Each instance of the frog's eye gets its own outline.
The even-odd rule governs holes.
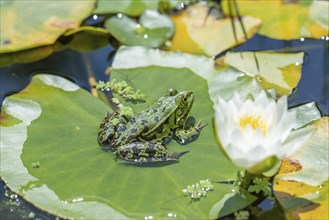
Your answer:
[[[174,96],[178,94],[178,91],[175,89],[170,88],[168,91],[168,95],[170,96]]]

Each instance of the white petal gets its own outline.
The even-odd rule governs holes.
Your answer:
[[[254,104],[256,105],[267,106],[269,104],[274,100],[272,99],[267,97],[266,93],[264,92],[266,91],[262,91],[258,94],[259,95],[255,97]]]

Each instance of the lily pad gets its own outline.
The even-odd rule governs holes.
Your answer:
[[[0,14],[1,12],[0,29],[0,42],[1,46],[0,53],[5,53],[28,49],[42,46],[54,44],[58,37],[68,30],[78,28],[83,19],[89,16],[93,8],[95,0],[73,1],[60,2],[56,1],[36,1],[32,3],[28,1],[10,0],[12,1],[1,1]]]
[[[157,47],[161,46],[164,42],[172,36],[174,31],[174,27],[171,20],[168,16],[164,14],[160,14],[159,12],[150,10],[146,10],[139,18],[139,23],[132,19],[124,15],[119,14],[110,18],[105,22],[105,26],[112,35],[121,43],[127,45],[140,45],[150,47]]]
[[[274,181],[274,188],[275,194],[286,213],[286,218],[316,219],[324,219],[328,217],[329,213],[328,181],[329,177],[328,162],[329,161],[328,154],[329,147],[328,142],[329,134],[328,129],[329,121],[329,117],[324,117],[314,122],[310,125],[317,129],[313,135],[297,153],[285,160],[283,162],[280,170]]]
[[[297,86],[301,77],[301,71],[303,60],[304,52],[296,53],[285,53],[263,52],[241,52],[239,53],[228,53],[225,58],[225,62],[230,65],[250,76],[255,77],[262,84],[265,89],[275,89],[278,95],[289,95],[293,89]]]
[[[209,56],[214,56],[225,50],[242,43],[246,41],[242,28],[237,18],[234,18],[234,25],[236,28],[236,36],[235,36],[230,18],[224,18],[218,19],[218,15],[215,10],[208,16],[207,15],[210,7],[203,3],[198,3],[188,7],[186,10],[179,14],[172,16],[175,26],[176,31],[172,41],[171,50],[182,50],[180,51],[196,54],[203,54]],[[257,31],[260,28],[261,20],[250,16],[245,16],[242,18],[248,38],[251,38]]]
[[[210,208],[223,196],[231,191],[232,186],[215,184],[214,191],[208,193],[207,197],[197,202],[191,202],[189,197],[185,197],[182,191],[185,187],[201,179],[224,180],[234,179],[237,168],[226,159],[219,151],[215,143],[211,124],[213,115],[212,104],[208,96],[206,82],[186,69],[150,67],[135,69],[125,70],[126,77],[147,94],[146,103],[132,107],[137,111],[162,96],[168,88],[187,89],[194,91],[196,99],[191,114],[198,120],[202,120],[209,124],[203,131],[198,140],[185,146],[179,146],[173,142],[169,145],[169,152],[187,150],[191,151],[182,157],[179,163],[158,167],[142,167],[125,165],[114,160],[114,155],[101,150],[96,141],[96,135],[101,119],[109,108],[89,94],[63,78],[47,75],[38,75],[34,77],[30,85],[20,93],[6,98],[2,107],[1,111],[18,119],[13,126],[1,127],[1,177],[10,188],[38,207],[56,215],[67,218],[104,218],[104,216],[116,219],[130,218],[143,218],[149,216],[166,218],[173,215],[183,218],[207,218]],[[112,76],[123,76],[120,70],[115,69]],[[154,84],[160,84],[164,86],[154,90]],[[37,161],[39,168],[34,168]]]
[[[255,2],[254,0],[237,0],[239,12],[243,15],[253,16],[260,19],[263,24],[259,32],[261,34],[273,38],[290,40],[288,39],[294,39],[302,37],[307,37],[318,38],[328,35],[328,15],[329,17],[328,9],[329,5],[328,1],[266,1],[264,0]],[[228,14],[228,0],[222,2],[223,4],[225,13]]]

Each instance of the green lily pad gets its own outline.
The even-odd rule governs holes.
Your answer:
[[[173,142],[168,145],[169,152],[187,150],[191,151],[182,157],[179,163],[161,167],[144,167],[128,166],[114,160],[114,155],[101,150],[96,141],[96,135],[100,121],[109,108],[89,94],[63,78],[47,75],[38,75],[34,77],[30,85],[23,91],[5,99],[1,111],[13,116],[23,122],[7,127],[1,127],[1,177],[10,188],[38,207],[61,217],[82,218],[102,218],[106,217],[115,219],[134,218],[143,218],[149,216],[156,218],[174,216],[185,218],[208,218],[208,213],[211,207],[223,196],[232,190],[232,186],[215,184],[214,191],[208,193],[207,197],[197,202],[191,202],[189,197],[185,197],[182,191],[186,186],[194,183],[201,179],[211,179],[215,181],[232,180],[238,169],[224,157],[217,148],[214,138],[211,124],[213,115],[212,104],[208,96],[206,82],[186,69],[150,67],[126,70],[123,75],[119,69],[114,70],[112,77],[126,76],[147,95],[146,103],[132,107],[137,111],[144,108],[149,104],[164,94],[168,88],[187,89],[194,91],[196,99],[191,114],[198,120],[202,120],[209,124],[203,131],[198,140],[185,146],[179,146]],[[162,89],[154,89],[154,84],[163,84]],[[39,164],[37,169],[35,163]]]
[[[239,53],[228,53],[225,58],[225,62],[230,65],[250,76],[256,78],[265,89],[275,89],[278,95],[289,95],[293,89],[297,86],[301,77],[301,71],[303,60],[304,53],[288,53],[260,52],[243,52]]]
[[[165,2],[163,3],[169,4],[169,8],[173,8],[180,3],[185,1],[179,0],[164,0],[166,1],[158,0],[123,0],[125,1],[119,0],[100,0],[97,2],[97,6],[93,13],[97,14],[113,14],[122,13],[126,14],[130,16],[138,16],[142,14],[146,9],[154,10],[158,9],[160,1],[161,2]]]
[[[0,53],[14,52],[20,50],[24,50],[37,47],[54,44],[58,37],[68,30],[78,28],[83,19],[89,16],[93,8],[95,0],[73,1],[60,2],[56,1],[36,1],[32,3],[28,1],[10,0],[12,1],[1,1],[0,14],[1,14],[0,27]]]
[[[157,47],[161,46],[164,42],[172,36],[174,31],[174,27],[171,20],[168,16],[164,14],[160,14],[159,12],[150,10],[145,10],[139,19],[139,24],[132,19],[124,15],[119,14],[110,18],[105,22],[105,26],[112,35],[121,43],[127,45],[140,45],[150,47]]]

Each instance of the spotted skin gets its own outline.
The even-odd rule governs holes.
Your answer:
[[[111,114],[107,112],[101,123],[98,133],[98,142],[102,149],[106,151],[110,150],[115,152],[117,157],[126,161],[132,162],[143,163],[178,160],[186,152],[174,153],[168,153],[166,144],[172,139],[176,140],[180,144],[185,144],[197,139],[202,129],[206,124],[199,123],[193,127],[185,129],[186,121],[194,100],[194,96],[192,92],[186,91],[177,92],[176,90],[170,89],[168,94],[162,97],[155,103],[148,108],[133,116],[120,114],[117,110]]]

